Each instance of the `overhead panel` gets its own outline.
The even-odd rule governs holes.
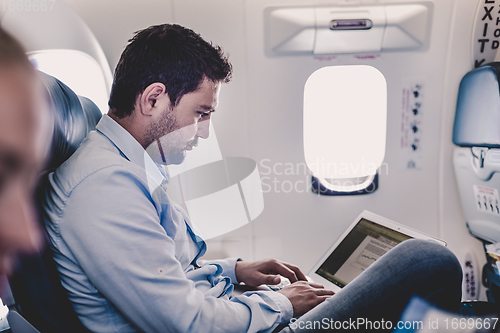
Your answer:
[[[430,31],[430,16],[432,12],[432,3],[427,2],[412,4],[400,4],[365,6],[307,7],[274,7],[265,9],[266,23],[266,53],[271,56],[275,55],[298,54],[320,54],[357,53],[410,50],[418,50],[427,47]]]

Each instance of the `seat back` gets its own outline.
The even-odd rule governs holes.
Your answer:
[[[461,200],[462,206],[469,230],[474,236],[489,242],[500,242],[500,199],[499,195],[500,183],[500,62],[495,62],[480,67],[466,74],[460,83],[453,132],[453,143],[459,147],[455,148],[453,160],[455,174]]]
[[[454,169],[462,206],[469,232],[486,244],[492,242],[500,242],[500,199],[499,195],[500,187],[500,62],[493,62],[477,68],[466,74],[460,83],[453,132],[453,143],[458,146],[454,151],[453,159]],[[488,287],[487,294],[489,302],[500,302],[500,277],[494,272],[491,264],[487,263],[483,268],[483,284]]]
[[[74,312],[65,290],[61,284],[55,262],[52,257],[50,246],[47,238],[46,244],[39,254],[21,257],[15,269],[14,273],[9,280],[16,304],[17,310],[34,326],[43,333],[48,332],[87,332]],[[58,80],[41,72],[42,80],[46,87],[49,104],[53,114],[54,128],[49,160],[45,170],[40,179],[35,196],[35,202],[39,204],[44,195],[48,180],[47,176],[73,154],[89,132],[94,129],[102,114],[97,106],[87,98],[78,96],[68,87]]]

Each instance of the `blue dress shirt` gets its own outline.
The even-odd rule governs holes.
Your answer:
[[[83,324],[93,332],[270,332],[281,323],[290,321],[293,311],[291,304],[284,295],[269,291],[250,292],[236,297],[232,294],[232,282],[236,284],[235,269],[236,259],[201,262],[197,260],[205,253],[206,244],[196,233],[195,228],[182,208],[169,200],[166,191],[168,179],[161,166],[156,165],[137,141],[115,121],[105,115],[71,158],[49,176],[50,185],[44,205],[46,226],[61,279],[75,310]]]

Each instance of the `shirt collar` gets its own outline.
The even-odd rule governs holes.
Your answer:
[[[149,155],[134,137],[124,128],[105,113],[95,128],[105,136],[116,146],[123,156],[131,162],[146,170],[147,177],[151,187],[159,186],[162,182],[167,181],[166,173],[159,170],[164,167],[156,164]]]

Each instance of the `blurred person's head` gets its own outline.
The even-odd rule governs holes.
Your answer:
[[[222,82],[229,82],[232,75],[232,67],[222,49],[204,40],[200,35],[189,29],[178,25],[164,24],[147,28],[136,33],[122,54],[115,71],[114,80],[109,101],[110,110],[109,115],[129,131],[148,152],[156,162],[166,164],[180,164],[184,159],[186,152],[196,146],[199,138],[207,138],[209,134],[210,116],[217,106],[220,87]]]
[[[0,274],[9,272],[16,254],[34,252],[41,246],[41,234],[35,221],[35,216],[32,204],[33,191],[48,148],[50,135],[49,119],[46,108],[42,87],[35,70],[27,58],[21,45],[6,32],[0,29]]]

